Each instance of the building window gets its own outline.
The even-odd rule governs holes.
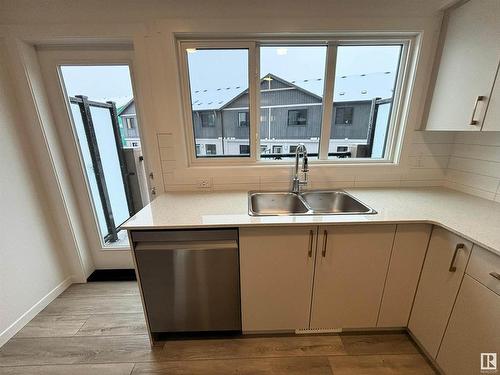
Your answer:
[[[200,118],[202,128],[203,127],[215,127],[215,114],[212,112],[207,112],[203,113],[200,113]]]
[[[197,144],[195,145],[196,155],[200,155],[201,153],[201,145],[199,144]]]
[[[289,147],[289,153],[291,153],[295,154],[298,146],[296,145],[292,145],[290,146]]]
[[[248,145],[240,145],[239,147],[240,155],[249,155],[250,153],[250,146]]]
[[[245,127],[249,126],[249,113],[247,112],[238,112],[238,125],[241,127]]]
[[[300,109],[296,110],[288,110],[288,126],[302,126],[307,125],[307,118],[308,110],[306,109]]]
[[[335,111],[335,124],[340,125],[352,125],[353,119],[353,117],[354,107],[337,107]]]
[[[413,79],[408,69],[416,57],[417,35],[365,35],[361,38],[354,34],[340,37],[299,39],[292,36],[277,43],[273,36],[259,38],[198,40],[178,40],[180,51],[180,67],[183,81],[182,94],[188,123],[187,133],[195,142],[189,142],[191,163],[201,163],[205,161],[192,159],[210,156],[222,157],[215,163],[238,162],[225,157],[241,158],[251,156],[245,163],[260,163],[275,159],[267,154],[281,153],[283,161],[289,160],[295,149],[292,145],[305,143],[312,160],[350,162],[344,155],[338,155],[337,146],[344,146],[351,150],[365,150],[352,153],[352,158],[376,159],[383,163],[394,163],[404,126],[401,122],[407,118],[408,102],[411,86],[404,83]],[[201,152],[194,144],[217,144],[217,152],[204,146]],[[250,112],[257,119],[255,128],[250,125]],[[262,73],[258,79],[252,79],[254,70]],[[252,156],[252,150],[257,150],[257,154]]]
[[[272,153],[275,154],[281,154],[283,150],[283,146],[279,145],[273,145],[272,148]]]
[[[138,142],[132,142],[131,145],[133,147],[138,147]]]
[[[217,151],[216,144],[207,144],[206,143],[205,148],[206,155],[216,155],[217,153]]]
[[[135,119],[132,117],[127,117],[125,118],[126,124],[127,129],[135,129]]]

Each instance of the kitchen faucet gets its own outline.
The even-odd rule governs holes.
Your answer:
[[[300,193],[301,186],[305,186],[308,182],[307,173],[309,171],[308,166],[308,161],[307,150],[304,144],[299,144],[296,149],[295,154],[295,165],[294,176],[292,180],[292,193]],[[302,170],[304,176],[304,180],[299,179],[299,160],[301,155],[303,159]]]

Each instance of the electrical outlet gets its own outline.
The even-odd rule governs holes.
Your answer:
[[[211,188],[212,184],[211,183],[211,179],[205,178],[203,179],[199,179],[197,182],[197,184],[198,188],[203,189],[207,189]]]

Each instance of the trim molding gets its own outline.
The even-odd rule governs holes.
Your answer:
[[[73,282],[73,279],[70,275],[37,302],[27,311],[23,314],[0,334],[0,348],[9,340],[37,315],[41,311],[50,303],[70,286]]]

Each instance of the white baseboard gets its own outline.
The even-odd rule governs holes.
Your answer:
[[[0,334],[0,347],[1,347],[18,332],[41,311],[50,303],[64,291],[73,283],[73,278],[69,276],[59,284],[52,290],[37,302],[27,311],[22,315],[13,323],[2,332]]]

